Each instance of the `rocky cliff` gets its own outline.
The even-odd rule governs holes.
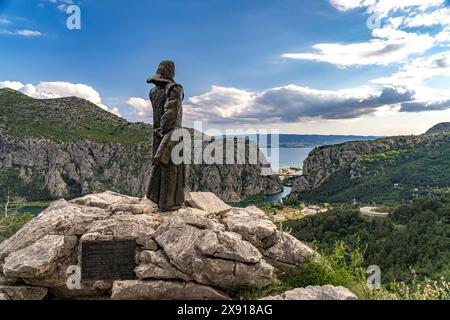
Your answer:
[[[350,142],[338,145],[320,147],[313,150],[304,162],[303,175],[294,181],[292,194],[305,200],[349,202],[354,199],[366,201],[385,200],[403,200],[413,197],[413,193],[426,189],[441,188],[446,188],[450,186],[449,173],[445,168],[449,165],[450,143],[450,138],[448,134],[443,133],[435,135],[405,136],[392,137],[369,141]]]
[[[108,189],[140,197],[145,194],[151,173],[152,126],[143,124],[133,124],[107,112],[87,101],[77,98],[41,100],[31,98],[12,90],[1,90],[0,95],[0,198],[5,196],[8,191],[12,194],[26,197],[30,200],[43,200],[64,197],[71,198],[94,192],[100,192]],[[195,191],[213,191],[225,201],[240,201],[249,196],[261,194],[272,194],[282,191],[282,184],[277,176],[261,176],[262,165],[247,165],[195,165],[188,168],[188,189]]]

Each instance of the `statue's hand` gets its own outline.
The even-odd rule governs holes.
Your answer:
[[[162,128],[158,128],[154,130],[154,133],[158,136],[162,138],[164,135],[162,131]]]

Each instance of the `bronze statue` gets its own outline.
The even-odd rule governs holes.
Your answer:
[[[155,75],[149,78],[147,82],[156,85],[150,92],[150,98],[153,108],[154,133],[153,136],[153,169],[147,196],[151,200],[157,204],[162,211],[169,211],[179,209],[183,204],[185,200],[184,192],[185,184],[185,164],[175,165],[171,158],[172,147],[177,143],[171,140],[173,131],[182,127],[182,102],[184,98],[184,91],[182,86],[174,81],[175,73],[175,65],[173,61],[166,60],[161,62]]]

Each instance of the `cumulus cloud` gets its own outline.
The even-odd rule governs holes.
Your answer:
[[[403,32],[401,38],[398,33],[386,33],[393,30],[387,29],[377,31],[380,38],[364,42],[350,44],[328,43],[317,44],[312,47],[318,52],[314,53],[287,53],[282,55],[283,58],[301,60],[307,60],[328,63],[343,67],[358,65],[387,65],[403,61],[411,55],[422,53],[433,47],[435,42],[434,38],[428,35],[421,35],[414,33]]]
[[[152,105],[150,101],[135,97],[132,97],[128,99],[126,103],[130,106],[135,109],[137,115],[141,117],[145,117],[148,118],[152,117]]]
[[[422,13],[405,19],[405,25],[408,27],[419,27],[426,26],[426,27],[430,26],[439,25],[450,26],[450,8],[441,8],[437,10],[425,13]]]
[[[352,119],[376,113],[381,108],[397,108],[400,103],[411,101],[414,93],[406,89],[390,87],[378,90],[358,88],[350,90],[339,90],[335,91],[319,90],[292,85],[274,88],[260,92],[252,92],[234,88],[214,87],[207,93],[188,99],[185,110],[186,119],[195,120],[201,120],[213,123],[239,122],[248,123],[256,123],[262,121],[293,123],[304,120],[321,119]]]
[[[413,112],[417,113],[419,112],[436,111],[440,111],[450,109],[450,98],[449,100],[430,102],[413,102],[403,103],[401,106],[400,112]]]
[[[446,90],[431,88],[420,84],[413,86],[415,91],[414,100],[412,101],[402,103],[400,110],[402,112],[415,112],[440,111],[450,109],[450,91]]]
[[[10,88],[21,92],[32,97],[40,99],[49,99],[67,97],[73,96],[85,99],[97,105],[103,109],[119,116],[120,116],[119,112],[117,108],[110,108],[103,104],[100,94],[92,87],[84,84],[77,84],[66,82],[41,82],[37,85],[29,84],[25,84],[15,81],[0,81],[0,88]]]
[[[439,46],[446,46],[450,39],[450,31],[445,29],[428,31],[420,30],[409,30],[413,27],[426,27],[434,25],[448,26],[450,22],[450,9],[445,6],[446,0],[404,0],[400,1],[384,0],[330,0],[331,4],[340,11],[346,11],[356,9],[363,9],[365,13],[377,16],[380,20],[380,25],[376,24],[372,26],[372,37],[366,41],[354,43],[320,43],[313,45],[313,52],[287,53],[282,54],[282,58],[330,63],[340,67],[345,67],[363,65],[388,65],[402,63],[407,63],[410,58],[424,53],[430,49]]]
[[[450,52],[447,51],[433,55],[429,57],[423,57],[415,59],[410,63],[402,67],[402,70],[388,77],[384,77],[373,80],[371,83],[397,85],[413,85],[422,84],[425,80],[441,76],[446,76],[450,75]]]

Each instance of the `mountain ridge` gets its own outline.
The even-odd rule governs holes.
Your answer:
[[[304,163],[303,175],[295,180],[293,187],[292,196],[304,201],[337,202],[347,203],[355,201],[366,203],[370,202],[409,201],[422,194],[445,192],[450,186],[450,173],[448,169],[450,165],[450,132],[438,133],[440,134],[411,136],[398,136],[363,142],[349,142],[338,145],[318,147],[312,151]]]
[[[0,91],[0,198],[5,196],[8,192],[16,196],[22,196],[30,200],[48,200],[63,197],[71,198],[90,193],[110,190],[135,196],[144,196],[149,182],[152,166],[152,125],[140,123],[131,123],[104,110],[89,101],[80,98],[34,99],[12,89]],[[261,176],[263,165],[246,163],[241,165],[232,166],[224,165],[193,165],[187,167],[187,189],[194,191],[212,191],[226,201],[235,202],[244,200],[248,197],[263,194],[274,194],[282,191],[282,183],[277,176]]]

